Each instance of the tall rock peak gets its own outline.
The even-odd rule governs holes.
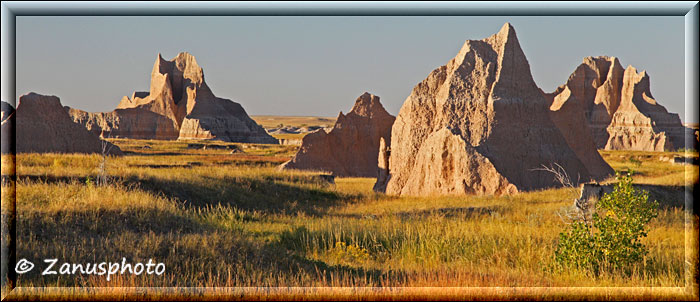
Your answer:
[[[502,43],[513,42],[519,45],[519,44],[515,30],[511,23],[507,22],[501,27],[501,28],[498,33],[496,33],[493,37],[498,40]]]
[[[594,175],[571,148],[549,116],[549,105],[532,78],[529,65],[512,24],[506,23],[499,32],[483,40],[467,40],[457,56],[429,74],[425,80],[416,85],[402,107],[392,129],[387,184],[377,183],[376,188],[386,188],[386,193],[402,195],[459,194],[510,194],[517,191],[543,188],[557,185],[552,175],[537,169],[557,163],[570,175],[575,175],[581,182],[606,175]],[[454,165],[457,161],[466,165]]]
[[[110,113],[93,114],[73,109],[69,111],[75,121],[83,124],[89,129],[106,130],[114,136],[159,139],[213,139],[238,142],[267,143],[275,144],[279,142],[249,117],[241,105],[230,100],[216,97],[206,83],[204,79],[203,69],[199,66],[194,56],[186,52],[182,52],[170,60],[165,60],[159,52],[151,73],[151,85],[148,93],[134,93],[131,98],[123,97],[116,110]]]

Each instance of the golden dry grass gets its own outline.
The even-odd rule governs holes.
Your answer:
[[[322,298],[333,292],[335,299],[363,297],[416,298],[452,293],[473,297],[527,297],[537,299],[556,299],[571,294],[589,297],[642,299],[646,298],[680,299],[697,296],[696,271],[697,247],[697,224],[686,224],[688,213],[681,207],[663,206],[645,241],[651,251],[644,263],[639,265],[633,275],[607,274],[592,276],[582,272],[556,270],[552,261],[558,235],[567,225],[558,214],[569,206],[577,191],[569,189],[551,189],[503,197],[393,197],[372,192],[373,178],[337,178],[335,184],[327,184],[314,172],[277,171],[276,166],[294,154],[295,147],[238,144],[246,153],[229,154],[228,150],[187,148],[188,142],[113,140],[128,156],[108,158],[109,186],[99,186],[94,183],[100,158],[93,155],[21,154],[16,157],[18,182],[3,182],[3,212],[15,196],[17,201],[18,259],[61,258],[61,262],[80,263],[128,259],[133,262],[151,259],[167,264],[163,276],[125,275],[106,282],[104,276],[45,276],[30,273],[19,276],[17,297],[71,293],[76,297],[100,290],[92,287],[246,287],[254,293],[257,287],[272,287],[265,297],[310,298],[285,287],[321,287],[306,293]],[[634,182],[670,185],[697,183],[697,166],[681,166],[653,159],[660,153],[600,151],[616,170],[626,170],[630,164],[639,173]],[[155,298],[125,290],[110,293],[120,297]],[[222,289],[221,297],[208,292],[210,299],[240,295],[240,291]],[[453,288],[438,292],[420,287],[475,287],[472,291]],[[358,296],[351,296],[338,286],[351,288]],[[3,156],[3,173],[11,159]],[[334,292],[324,291],[323,287],[336,287]],[[640,158],[641,165],[628,157]],[[190,289],[197,298],[198,289]]]
[[[302,116],[283,116],[261,115],[254,115],[250,117],[257,123],[266,128],[273,127],[277,127],[278,125],[299,127],[310,126],[322,126],[326,127],[334,125],[336,118],[334,117],[324,117]]]
[[[270,135],[278,139],[296,140],[300,140],[309,133],[290,133],[286,134],[272,134]]]
[[[657,152],[635,151],[599,151],[604,159],[617,171],[626,171],[630,169],[634,171],[633,179],[635,183],[644,184],[671,185],[690,185],[698,182],[698,175],[699,171],[697,165],[677,165],[666,161],[662,161],[661,158],[672,158],[675,156],[699,157],[697,152]]]

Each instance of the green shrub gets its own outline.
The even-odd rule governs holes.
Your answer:
[[[631,171],[625,175],[617,174],[618,182],[612,192],[603,196],[596,204],[591,225],[581,221],[577,221],[569,225],[568,229],[561,233],[555,254],[556,262],[563,267],[574,267],[585,270],[589,270],[596,274],[606,271],[622,271],[629,274],[634,266],[643,261],[648,251],[641,241],[647,235],[646,224],[657,216],[658,202],[648,202],[648,191],[633,189]]]

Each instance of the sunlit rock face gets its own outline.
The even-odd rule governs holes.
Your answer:
[[[553,120],[564,120],[572,116],[572,112],[583,112],[584,124],[580,123],[577,115],[578,126],[564,127],[562,132],[576,133],[574,137],[586,136],[580,131],[575,131],[575,127],[581,128],[585,125],[597,148],[609,150],[631,150],[654,151],[675,150],[686,146],[686,137],[690,138],[690,145],[693,139],[692,130],[684,128],[678,115],[670,113],[653,98],[650,89],[650,77],[645,71],[639,72],[632,66],[624,68],[616,57],[599,56],[584,58],[583,62],[571,75],[566,83],[551,93],[545,94],[551,105]]]
[[[250,118],[240,104],[215,96],[205,82],[202,68],[198,66],[195,57],[184,51],[168,62],[158,55],[151,74],[151,84],[149,92],[134,92],[131,97],[124,96],[115,111],[103,113],[90,113],[75,109],[67,108],[73,119],[93,132],[115,137],[151,139],[211,139],[235,142],[266,143],[275,144],[279,142],[267,133],[264,129]]]
[[[514,28],[506,23],[497,34],[482,40],[467,40],[455,58],[430,73],[426,79],[414,87],[401,109],[392,129],[388,170],[389,176],[377,183],[374,188],[386,188],[386,194],[403,195],[458,195],[465,194],[494,195],[511,194],[521,190],[540,189],[559,185],[553,174],[542,170],[543,166],[560,165],[576,183],[605,177],[608,173],[600,173],[607,165],[601,160],[602,167],[587,167],[568,143],[549,115],[549,104],[532,78],[528,62],[519,44]]]

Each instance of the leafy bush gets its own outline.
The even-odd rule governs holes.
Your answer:
[[[575,267],[585,270],[590,270],[598,275],[601,271],[616,271],[621,270],[629,274],[633,266],[641,262],[646,255],[648,251],[641,241],[647,235],[646,224],[657,216],[658,202],[648,202],[649,195],[647,191],[633,189],[631,171],[625,175],[617,174],[618,183],[610,194],[605,194],[595,205],[596,211],[593,215],[592,223],[588,224],[583,221],[577,221],[571,224],[568,229],[561,233],[555,254],[556,262],[563,267]]]

